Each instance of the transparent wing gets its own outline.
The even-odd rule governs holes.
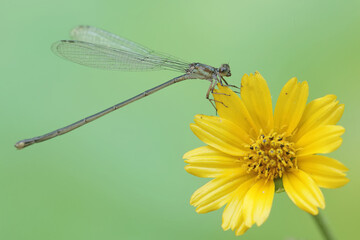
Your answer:
[[[71,35],[74,40],[63,40],[53,44],[52,49],[54,53],[66,59],[82,65],[97,68],[113,70],[135,71],[158,70],[164,69],[185,72],[189,67],[189,63],[183,61],[168,55],[153,51],[145,47],[105,31],[97,28],[86,26],[81,26],[72,30]]]
[[[95,27],[89,26],[78,26],[71,31],[70,35],[73,40],[75,40],[97,44],[109,47],[123,50],[137,53],[143,55],[153,51],[138,44],[116,35],[101,29]]]

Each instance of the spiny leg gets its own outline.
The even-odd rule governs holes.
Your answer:
[[[218,80],[216,79],[212,79],[208,90],[206,94],[206,99],[210,101],[211,104],[214,108],[217,114],[217,109],[215,105],[212,101],[214,99],[210,99],[210,93],[213,93],[213,91]]]
[[[227,96],[231,96],[228,94],[214,91],[214,90],[213,88],[211,92],[214,97],[214,94]],[[220,103],[224,105],[222,106],[229,107],[227,106],[221,101],[216,100],[214,99],[210,99],[209,97],[209,101],[213,104],[214,103]]]
[[[231,96],[229,94],[218,92],[212,92],[213,96],[215,94],[227,96]]]
[[[215,103],[219,103],[223,105],[224,107],[228,108],[227,104],[226,106],[222,101],[220,101],[213,99],[208,99],[213,105],[213,101]]]
[[[217,116],[217,110],[216,105],[211,101],[214,99],[208,99],[211,104],[215,110]]]
[[[227,85],[228,87],[237,88],[235,89],[239,89],[241,88],[235,85]]]
[[[225,83],[227,87],[232,87],[238,89],[239,89],[241,88],[235,85],[229,85],[226,80],[225,80],[223,76],[221,76],[222,81],[224,81],[224,83]]]
[[[209,99],[210,93],[213,93],[214,87],[215,89],[216,83],[219,81],[216,79],[212,79],[210,85],[206,94],[206,99],[210,100]]]
[[[223,95],[227,96],[231,96],[230,95],[223,93],[214,92],[214,89],[216,85],[218,82],[223,86],[221,80],[217,79],[212,79],[211,83],[210,84],[209,88],[206,95],[206,99],[208,99],[214,108],[217,115],[217,112],[216,103],[220,103],[223,104],[224,107],[229,107],[222,102],[214,99],[210,99],[210,93],[214,95],[215,94]],[[221,76],[220,75],[220,79],[224,80],[226,82]]]
[[[221,76],[221,78],[225,83],[228,87],[229,85],[225,79]]]

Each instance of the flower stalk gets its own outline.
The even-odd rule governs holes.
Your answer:
[[[336,239],[331,230],[327,220],[323,215],[320,211],[318,215],[312,215],[312,216],[321,232],[325,240],[334,240]]]

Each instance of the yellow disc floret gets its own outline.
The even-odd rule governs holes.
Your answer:
[[[268,180],[272,180],[277,178],[281,178],[284,172],[287,171],[298,168],[297,163],[296,155],[295,154],[294,143],[287,141],[283,134],[278,134],[275,132],[266,136],[262,133],[259,137],[254,143],[249,146],[250,152],[245,158],[248,170],[248,173],[253,172],[257,174],[257,178],[264,178]]]

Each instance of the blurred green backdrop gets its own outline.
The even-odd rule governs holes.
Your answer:
[[[184,171],[183,153],[203,144],[190,132],[189,125],[196,113],[214,115],[214,110],[205,98],[208,82],[195,80],[181,83],[116,112],[74,132],[18,152],[12,145],[18,140],[39,135],[73,122],[110,106],[177,75],[172,72],[125,73],[91,69],[65,61],[55,56],[49,49],[52,42],[68,38],[69,31],[78,24],[86,24],[100,27],[149,47],[191,61],[199,61],[216,67],[223,63],[229,63],[232,68],[231,84],[239,84],[243,74],[259,70],[267,80],[275,101],[284,83],[293,76],[310,83],[310,100],[330,93],[335,94],[347,108],[340,124],[346,127],[343,146],[331,156],[340,160],[349,168],[350,184],[340,189],[323,191],[327,205],[325,212],[338,239],[354,239],[358,234],[359,196],[359,145],[360,29],[360,1],[208,1],[135,1],[65,0],[59,1],[37,0],[2,0],[0,9],[1,47],[0,64],[1,68],[0,183],[0,239],[14,240],[177,239],[295,239],[322,239],[308,214],[300,210],[283,194],[276,195],[270,217],[260,228],[254,227],[242,237],[236,238],[233,232],[221,230],[221,210],[203,215],[196,214],[189,202],[191,193],[208,180],[191,176]]]

